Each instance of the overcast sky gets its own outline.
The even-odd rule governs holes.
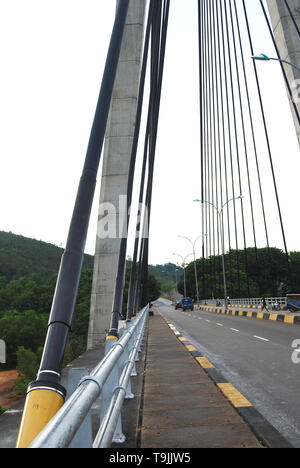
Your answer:
[[[99,91],[115,10],[115,0],[0,0],[1,81],[0,92],[0,152],[1,156],[0,193],[1,206],[0,229],[64,246],[66,239]],[[156,159],[151,226],[150,263],[163,263],[176,260],[172,253],[177,252],[183,255],[190,253],[190,248],[186,242],[175,236],[182,235],[195,239],[201,232],[200,206],[191,201],[200,195],[199,115],[197,21],[197,0],[171,0],[170,20]],[[300,250],[299,236],[296,228],[298,224],[300,159],[299,150],[287,97],[279,65],[273,62],[258,64],[277,180],[289,250]],[[255,51],[274,55],[274,50],[262,18],[258,0],[247,0],[252,26],[255,30]],[[282,240],[274,207],[273,190],[267,175],[264,179],[266,194],[270,193],[267,205],[270,230],[270,244],[282,248]],[[99,187],[98,183],[86,248],[87,253],[94,254]],[[268,155],[262,165],[268,172]],[[259,239],[259,246],[264,246],[263,233]],[[251,59],[249,55],[246,66],[251,66]],[[132,241],[128,253],[132,252]]]

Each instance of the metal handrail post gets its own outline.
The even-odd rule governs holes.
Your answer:
[[[135,332],[134,343],[135,343],[138,338],[139,334],[139,330],[137,328]],[[138,362],[139,360],[139,355],[140,354],[136,353],[135,358],[135,362]]]
[[[129,345],[130,350],[132,349],[135,343],[135,333],[137,332],[134,332],[133,337],[132,335],[130,346]],[[131,326],[133,325],[135,320],[137,319],[138,315],[137,315],[132,318],[132,322],[127,322],[128,325]],[[136,376],[137,374],[135,363],[132,370],[132,376]],[[129,350],[128,357],[129,359],[129,354],[130,352]]]
[[[106,411],[109,406],[112,396],[113,390],[118,384],[122,370],[120,364],[123,356],[127,348],[128,344],[127,344],[123,351],[118,362],[114,367],[108,378],[103,386],[101,395],[100,418],[100,423],[105,417]],[[121,418],[118,419],[115,437],[116,442],[123,443],[125,439],[125,437],[122,431],[122,427]],[[113,340],[106,340],[105,349],[105,354],[109,353],[111,349],[115,346],[116,342]]]
[[[143,319],[136,342],[130,353],[129,358],[124,367],[118,386],[115,387],[112,400],[97,434],[93,444],[93,448],[109,448],[114,440],[117,426],[120,415],[123,402],[126,397],[127,389],[129,383],[139,346],[144,334],[144,330],[146,322],[146,314]]]

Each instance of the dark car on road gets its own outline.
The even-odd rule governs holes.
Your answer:
[[[186,309],[194,310],[194,306],[193,301],[191,298],[182,298],[181,300],[177,302],[175,306],[175,310],[179,309],[180,308],[184,310],[182,311],[188,310]]]
[[[184,298],[181,300],[183,312],[184,311],[188,309],[190,309],[192,311],[194,310],[194,306],[193,301],[191,298]]]

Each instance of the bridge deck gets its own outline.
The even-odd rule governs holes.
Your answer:
[[[241,417],[189,351],[189,345],[180,341],[159,313],[155,312],[149,321],[149,334],[145,376],[141,444],[141,448],[170,448],[257,447],[261,447],[261,445],[248,425]]]
[[[144,340],[143,349],[137,368],[138,375],[132,379],[132,388],[136,398],[132,400],[126,400],[122,411],[123,431],[126,436],[125,444],[113,444],[112,448],[169,448],[258,447],[262,447],[260,440],[267,440],[263,437],[258,439],[248,424],[241,415],[252,410],[255,418],[257,418],[254,408],[248,408],[248,402],[240,394],[232,395],[232,388],[226,397],[216,383],[223,385],[225,381],[215,369],[203,369],[209,365],[208,360],[205,366],[199,353],[178,334],[155,309],[154,315],[149,317],[148,338]],[[24,403],[22,401],[0,417],[0,448],[14,447]],[[64,370],[64,383],[70,368],[84,367],[92,370],[104,354],[104,346],[96,350],[89,351],[75,361]],[[93,432],[94,437],[99,427],[100,397],[93,406],[92,411]],[[268,446],[285,446],[285,442],[267,423],[267,436],[275,443]]]

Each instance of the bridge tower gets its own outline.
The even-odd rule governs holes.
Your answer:
[[[300,31],[300,6],[298,0],[289,0],[287,4],[284,0],[267,0],[269,10],[275,38],[279,53],[281,59],[288,61],[300,67],[300,44],[297,26]],[[294,101],[295,105],[298,110],[298,115],[300,115],[300,71],[286,64],[283,64],[288,81],[294,96]],[[295,112],[294,107],[290,99],[291,106],[295,124],[298,140],[300,145],[300,124]]]
[[[120,243],[119,235],[123,217],[125,213],[119,198],[127,193],[127,184],[131,151],[135,125],[138,92],[141,64],[143,37],[145,16],[146,0],[130,0],[128,14],[123,39],[121,52],[105,139],[98,218],[98,225],[96,242],[90,316],[88,336],[88,349],[92,349],[98,343],[104,341],[110,324],[112,304],[117,271]],[[112,220],[112,226],[116,220],[116,236],[108,234],[108,238],[104,236],[101,228],[104,218],[109,220],[109,206],[115,207],[112,214],[116,219]]]

